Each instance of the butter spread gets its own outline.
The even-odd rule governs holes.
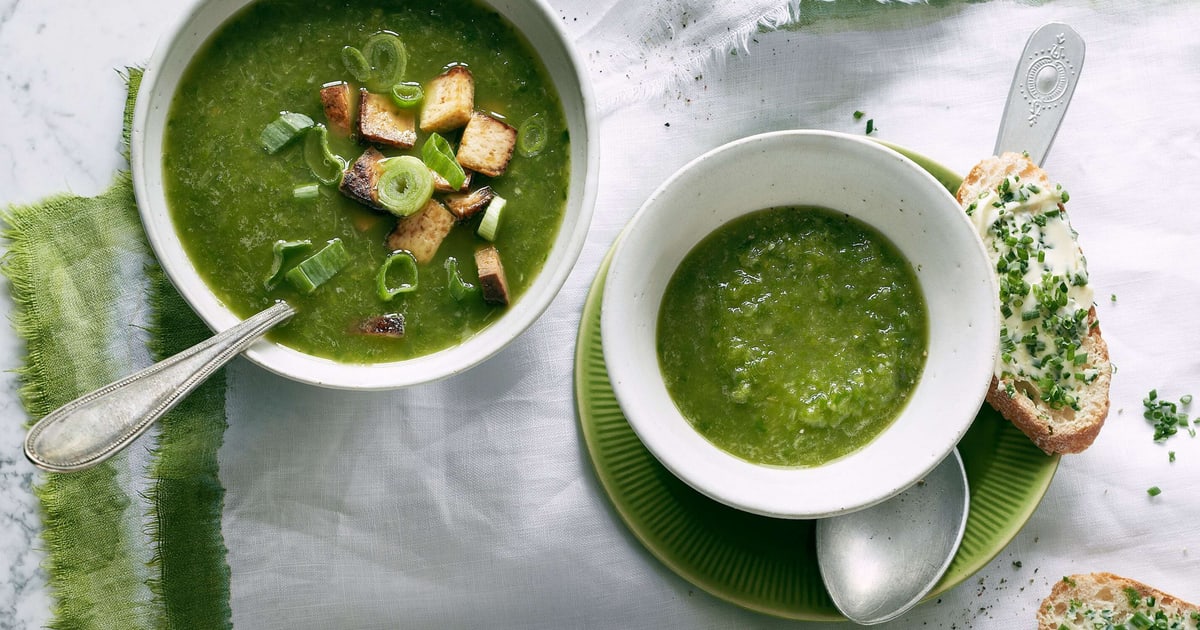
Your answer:
[[[1025,381],[1035,386],[1041,399],[1056,408],[1067,406],[1078,410],[1077,391],[1098,376],[1081,345],[1089,328],[1088,313],[1095,299],[1087,277],[1086,261],[1075,240],[1076,235],[1061,204],[1069,198],[1060,185],[1050,189],[1031,182],[1023,183],[1018,176],[1012,175],[968,205],[966,211],[984,241],[997,273],[1000,286],[1001,329],[1000,350],[995,368],[995,376],[1005,383],[1010,395],[1015,395],[1014,381]]]

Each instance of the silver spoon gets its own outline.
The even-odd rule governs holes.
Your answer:
[[[53,472],[68,472],[82,470],[103,462],[130,444],[188,394],[220,368],[276,325],[290,318],[296,311],[283,301],[192,347],[136,373],[81,397],[48,414],[30,428],[24,444],[25,456],[38,467]]]
[[[816,529],[817,558],[822,578],[836,607],[850,620],[867,626],[896,618],[920,602],[939,581],[953,559],[965,531],[969,506],[969,490],[961,459],[956,450],[922,480],[892,499],[864,510],[818,521]],[[1082,38],[1066,24],[1048,23],[1031,34],[1019,61],[1002,119],[995,150],[997,155],[1005,151],[1026,152],[1034,163],[1042,164],[1063,118],[1082,69],[1085,47]]]

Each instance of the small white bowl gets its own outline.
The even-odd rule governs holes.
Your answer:
[[[932,176],[901,154],[862,137],[820,131],[785,131],[754,136],[719,147],[686,165],[653,193],[625,229],[613,257],[602,302],[601,328],[604,358],[620,408],[641,440],[663,465],[695,489],[720,502],[753,513],[786,518],[819,518],[861,509],[894,496],[923,477],[947,456],[972,423],[989,385],[998,346],[998,297],[989,259],[977,234],[953,197]],[[667,283],[686,254],[708,234],[739,216],[770,206],[821,206],[843,212],[870,225],[890,239],[913,265],[926,302],[929,327],[928,359],[915,391],[897,419],[875,439],[855,452],[823,465],[804,469],[756,465],[725,452],[700,435],[680,413],[664,385],[655,346],[659,308]]]
[[[334,388],[370,390],[394,388],[437,380],[466,370],[494,355],[530,326],[552,302],[578,258],[588,230],[595,199],[598,162],[594,101],[584,66],[560,26],[560,17],[541,0],[480,0],[508,19],[526,38],[542,60],[560,96],[571,140],[569,190],[563,222],[541,272],[521,298],[497,321],[460,344],[435,353],[403,361],[368,364],[341,363],[303,353],[267,340],[259,340],[244,353],[248,358],[268,370],[301,382]],[[136,103],[131,140],[131,164],[136,200],[151,245],[167,276],[196,313],[215,331],[225,330],[241,321],[207,287],[184,252],[170,216],[163,188],[162,163],[163,133],[172,98],[190,60],[221,25],[254,0],[200,0],[159,43],[143,77]]]

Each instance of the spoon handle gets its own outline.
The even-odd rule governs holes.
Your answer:
[[[208,377],[273,327],[291,317],[296,312],[286,302],[279,303],[194,346],[138,372],[83,396],[46,415],[29,430],[24,445],[26,455],[33,464],[47,471],[66,472],[81,470],[99,464],[131,443]]]
[[[1000,125],[995,151],[996,156],[1005,151],[1026,152],[1034,163],[1041,165],[1049,150],[1077,85],[1084,61],[1085,45],[1079,34],[1066,24],[1051,22],[1037,29],[1029,38],[1018,64]]]

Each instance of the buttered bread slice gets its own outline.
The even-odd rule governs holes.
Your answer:
[[[1066,213],[1067,192],[1027,157],[1013,152],[981,161],[966,176],[956,198],[975,225],[992,260],[999,281],[1001,317],[1000,351],[986,400],[1047,453],[1078,453],[1092,444],[1107,417],[1112,367],[1099,325],[1084,258]]]

